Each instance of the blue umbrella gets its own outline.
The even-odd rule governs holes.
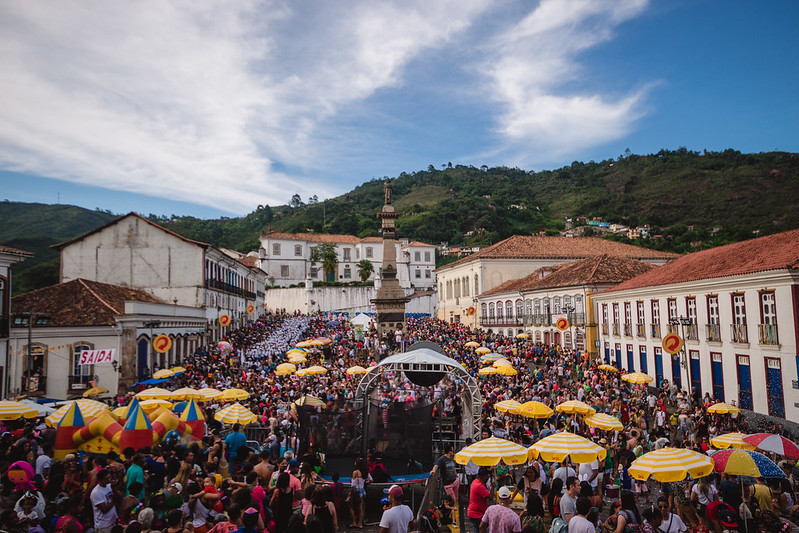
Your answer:
[[[336,320],[331,320],[326,323],[327,326],[339,326],[340,324],[340,322]]]

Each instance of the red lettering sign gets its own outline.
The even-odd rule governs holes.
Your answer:
[[[80,354],[79,364],[84,365],[95,364],[110,363],[114,360],[115,350],[113,349],[103,349],[99,350],[83,350]]]

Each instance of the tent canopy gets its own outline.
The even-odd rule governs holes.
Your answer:
[[[361,313],[356,316],[350,321],[352,325],[357,326],[365,326],[369,324],[374,319],[365,314]]]

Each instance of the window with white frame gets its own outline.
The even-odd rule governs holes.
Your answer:
[[[619,304],[614,302],[613,307],[613,314],[614,324],[619,324]]]
[[[275,243],[272,247],[272,251],[273,255],[278,256],[281,254],[281,246],[279,243]]]
[[[602,304],[602,321],[605,325],[609,323],[609,319],[608,304]]]
[[[716,325],[720,324],[719,315],[719,311],[718,296],[708,296],[707,300],[708,308],[708,318],[709,324]]]
[[[92,343],[80,342],[73,345],[73,375],[78,376],[88,376],[90,373],[91,365],[80,365],[80,356],[82,351],[94,350]]]
[[[495,305],[492,301],[492,303],[489,303],[488,308],[489,318],[494,318],[495,316]]]
[[[469,278],[465,277],[462,280],[462,284],[463,296],[469,296],[469,286],[468,279]]]
[[[637,322],[642,325],[645,321],[645,306],[643,301],[638,301],[637,304]]]
[[[419,251],[415,251],[414,254],[414,261],[416,262],[420,262],[421,260],[421,254]]]
[[[533,310],[533,304],[532,300],[528,299],[526,300],[525,301],[525,311],[528,316],[532,315],[533,313],[532,308]]]
[[[746,324],[746,314],[744,296],[743,294],[734,294],[732,298],[733,306],[734,324]]]
[[[652,300],[651,302],[652,324],[660,324],[659,301],[657,300]]]
[[[365,252],[366,259],[367,258],[373,258],[373,254],[374,252],[372,247],[366,247]]]
[[[427,279],[431,279],[431,272],[430,270],[426,270],[425,273],[425,278]]]
[[[295,256],[302,256],[302,245],[297,244],[294,248]]]
[[[316,267],[311,267],[310,270],[310,277],[313,278],[317,278],[318,276],[318,268]]]
[[[566,307],[568,311],[569,306],[570,308],[571,306],[571,296],[567,296],[569,295],[563,297],[563,307]]]
[[[553,313],[561,313],[562,309],[561,308],[561,301],[560,297],[553,297],[552,300],[552,307]]]
[[[629,302],[625,302],[624,305],[625,323],[632,323],[632,310],[631,303]]]
[[[577,295],[579,296],[575,296],[574,302],[575,312],[578,313],[582,313],[584,312],[582,296]]]
[[[770,291],[768,292],[761,292],[760,297],[761,309],[763,324],[774,325],[776,324],[776,316],[775,293]]]
[[[540,315],[541,313],[541,300],[537,298],[533,300],[533,314],[536,315]]]
[[[343,261],[348,262],[346,261],[351,261],[351,249],[349,248],[344,248],[343,251]]]
[[[283,278],[289,277],[290,271],[289,266],[287,265],[281,265],[280,269],[281,273],[281,277],[285,277]]]
[[[429,263],[430,261],[431,263],[431,252],[427,251],[425,251],[424,254],[424,261]]]
[[[421,279],[421,271],[418,269],[416,269],[415,272],[415,279]]]
[[[521,319],[523,317],[524,313],[524,301],[520,299],[516,301],[516,317],[517,319]]]
[[[351,267],[347,266],[345,266],[343,273],[345,279],[350,279],[352,275],[352,272]]]
[[[502,302],[498,302],[496,305],[496,315],[498,319],[504,318],[503,317],[503,315],[504,307]]]
[[[479,279],[477,274],[475,274],[474,277],[474,294],[477,295],[480,293],[479,288]]]
[[[686,304],[687,314],[692,324],[697,324],[697,312],[696,301],[695,297],[686,298]]]
[[[677,308],[677,303],[676,299],[668,299],[668,315],[669,321],[676,320],[678,315]]]
[[[513,304],[511,301],[507,301],[506,304],[506,315],[508,319],[513,318]]]

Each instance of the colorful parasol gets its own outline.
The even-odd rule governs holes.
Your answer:
[[[522,404],[519,408],[519,415],[529,418],[548,418],[554,415],[554,411],[549,407],[543,403],[538,401],[530,401]]]
[[[612,372],[619,372],[619,369],[611,365],[607,364],[602,364],[598,366],[599,371],[600,370]]]
[[[34,418],[40,415],[38,409],[32,407],[16,401],[2,400],[4,401],[0,401],[0,420],[16,420],[20,418]]]
[[[653,377],[647,374],[639,372],[635,372],[622,375],[621,379],[631,383],[638,384],[643,384],[652,382],[654,379]]]
[[[297,405],[312,407],[318,407],[325,408],[326,406],[323,400],[315,396],[309,395],[304,395],[294,402]]]
[[[756,451],[737,449],[726,449],[713,454],[712,459],[715,471],[719,473],[726,473],[732,475],[736,475],[756,477],[768,477],[781,478],[785,476],[780,468],[766,456]]]
[[[739,413],[740,409],[730,404],[724,402],[720,402],[713,405],[707,408],[707,412],[711,413],[728,414],[732,414]]]
[[[514,400],[502,400],[494,405],[494,407],[497,411],[512,414],[518,414],[520,409],[521,405],[518,401]]]
[[[348,375],[352,375],[363,374],[369,371],[365,368],[358,365],[355,365],[355,366],[348,368],[346,372]]]
[[[255,422],[258,417],[239,403],[237,402],[217,412],[214,416],[215,419],[226,424],[233,424],[237,423],[245,425]]]
[[[163,369],[155,372],[152,376],[155,379],[165,379],[173,377],[176,373],[171,370],[167,369]]]
[[[504,358],[504,355],[498,353],[492,352],[488,352],[490,353],[484,353],[481,357],[481,361],[484,362],[492,362]]]
[[[476,348],[475,352],[479,354],[486,354],[491,352],[492,351],[488,348],[484,346],[483,346]]]
[[[82,395],[84,398],[88,398],[97,396],[108,393],[108,389],[95,385],[85,391]]]
[[[714,465],[713,460],[706,455],[691,450],[667,447],[662,449],[649,452],[634,460],[628,470],[629,474],[636,479],[645,481],[651,476],[659,482],[675,482],[685,479],[688,474],[695,479],[706,476],[713,472]]]
[[[581,436],[567,432],[560,432],[541,439],[529,447],[531,457],[536,458],[540,455],[547,462],[562,462],[568,455],[574,463],[588,463],[598,460],[604,460],[608,452],[604,448]]]
[[[193,398],[197,398],[202,399],[203,395],[199,390],[188,387],[184,387],[176,390],[172,392],[171,399],[180,401],[185,400]]]
[[[571,400],[562,403],[556,406],[555,410],[559,412],[567,413],[574,414],[572,413],[585,414],[592,414],[596,413],[596,410],[587,404],[581,401],[577,400]]]
[[[589,426],[596,427],[603,430],[610,431],[622,431],[624,427],[622,423],[615,417],[602,413],[597,413],[587,416],[582,420]]]
[[[296,372],[297,369],[295,365],[291,363],[283,363],[276,366],[275,374],[281,376],[286,375],[290,375]]]
[[[184,373],[186,370],[187,369],[181,366],[177,366],[170,369],[174,374]]]
[[[56,427],[67,413],[72,405],[77,403],[84,420],[89,420],[101,411],[111,409],[108,405],[98,401],[90,399],[79,399],[64,405],[63,405],[50,415],[45,418],[46,425],[50,427]]]
[[[478,373],[481,375],[490,375],[498,373],[498,369],[492,366],[488,366],[490,367],[484,367],[479,369]]]
[[[464,344],[465,347],[473,347],[475,348],[480,346],[480,344],[478,342],[474,341],[470,341]]]
[[[232,388],[224,391],[222,393],[218,398],[218,399],[226,401],[237,400],[243,400],[249,398],[250,396],[249,392],[238,388]]]
[[[754,445],[749,444],[743,440],[746,435],[742,433],[729,433],[720,435],[710,439],[710,444],[719,449],[736,448],[751,450],[755,449]]]
[[[198,392],[202,394],[202,395],[199,399],[204,401],[208,401],[219,398],[222,394],[222,392],[214,388],[205,387],[207,388],[198,389],[200,390]]]
[[[492,366],[497,367],[497,368],[501,366],[507,366],[511,367],[512,363],[507,359],[503,357],[503,358],[494,361]]]
[[[495,466],[502,460],[505,464],[512,465],[522,464],[528,461],[528,449],[516,443],[503,439],[495,437],[489,437],[489,438],[481,440],[463,449],[454,455],[454,460],[459,464],[468,464],[470,460],[476,465],[481,466]]]
[[[761,450],[777,454],[792,459],[799,459],[799,448],[795,443],[788,439],[779,435],[764,433],[748,435],[743,437],[743,441]]]
[[[501,366],[497,367],[497,373],[502,375],[505,376],[515,376],[519,373],[518,372],[517,370],[510,366]]]
[[[530,335],[526,333],[520,333],[516,335],[515,338],[520,339],[526,339],[530,337]]]
[[[307,375],[311,375],[322,374],[327,372],[327,369],[321,366],[315,365],[306,369],[306,373]]]
[[[172,392],[162,388],[154,387],[143,390],[134,396],[140,400],[153,399],[157,399],[170,400],[172,397]]]
[[[306,355],[302,354],[291,354],[293,355],[289,355],[287,359],[289,363],[295,364],[308,362],[307,361],[307,359]]]
[[[173,403],[169,401],[161,399],[150,399],[139,402],[141,408],[146,412],[150,412],[155,410],[162,406],[170,409],[173,407]],[[130,410],[128,414],[132,414]]]
[[[201,409],[197,405],[194,399],[191,399],[184,409],[180,412],[180,420],[185,422],[196,421],[206,419]]]

